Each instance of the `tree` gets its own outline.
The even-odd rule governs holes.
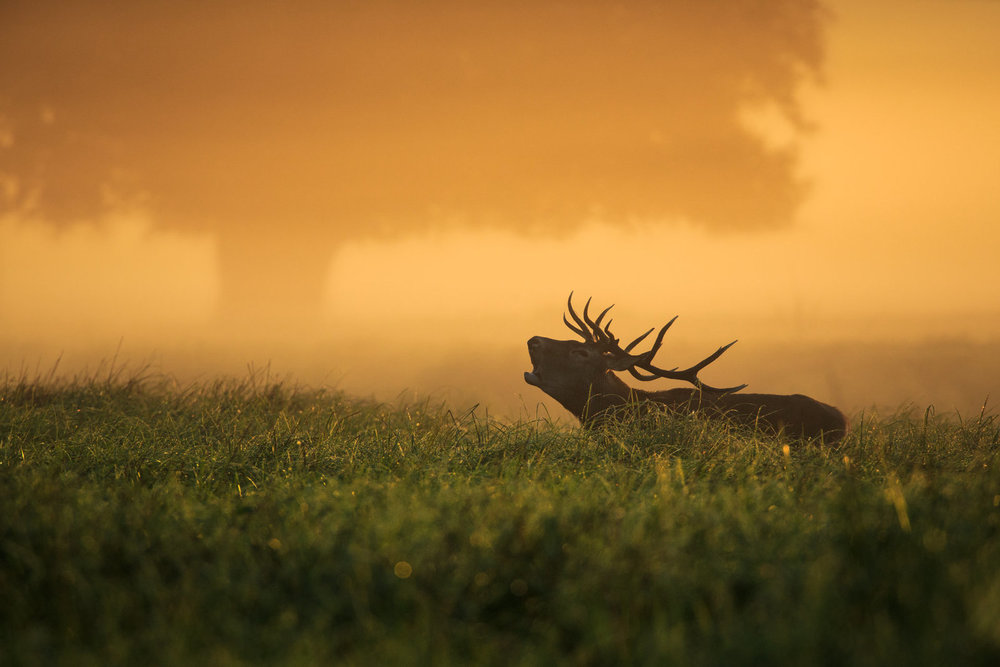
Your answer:
[[[212,230],[218,235],[225,299],[237,312],[253,313],[262,302],[288,317],[308,318],[317,303],[323,272],[338,242],[366,235],[415,231],[448,220],[470,225],[498,225],[527,232],[567,230],[595,213],[610,222],[687,220],[716,229],[757,229],[789,224],[805,192],[795,173],[795,146],[775,149],[740,122],[747,105],[771,105],[801,131],[795,92],[803,79],[821,71],[824,12],[818,0],[688,0],[612,3],[404,1],[344,2],[118,2],[87,0],[63,5],[7,0],[0,11],[0,194],[0,213],[30,213],[55,223],[97,218],[110,206],[142,202],[162,225]]]

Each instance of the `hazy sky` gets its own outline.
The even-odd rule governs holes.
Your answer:
[[[323,259],[318,328],[261,313],[259,326],[221,326],[217,316],[223,292],[218,227],[168,224],[156,209],[56,224],[40,214],[9,212],[0,222],[0,364],[15,368],[66,353],[66,363],[113,353],[119,342],[137,356],[156,350],[166,366],[198,367],[200,349],[208,372],[223,348],[230,373],[238,361],[285,360],[289,370],[363,391],[396,376],[411,390],[438,390],[451,350],[490,356],[480,375],[470,371],[451,385],[492,383],[537,399],[517,384],[524,341],[532,334],[570,337],[559,319],[569,289],[616,306],[620,335],[636,334],[679,313],[677,348],[699,356],[737,336],[748,349],[785,342],[912,341],[929,337],[1000,340],[1000,199],[997,195],[1000,152],[1000,3],[983,0],[830,1],[817,45],[806,37],[815,71],[772,84],[773,94],[731,96],[675,87],[689,76],[710,76],[712,62],[697,59],[697,44],[677,44],[677,63],[693,62],[694,75],[679,64],[663,94],[679,95],[676,115],[656,135],[645,116],[670,101],[658,97],[633,113],[646,147],[666,140],[671,149],[693,135],[691,167],[655,165],[675,185],[674,200],[659,191],[636,205],[637,215],[621,215],[629,191],[621,174],[602,182],[600,146],[577,144],[575,130],[591,121],[564,101],[546,106],[541,73],[537,103],[517,125],[579,153],[577,177],[598,201],[602,195],[611,207],[591,206],[569,173],[555,178],[537,161],[508,188],[490,189],[489,197],[533,197],[532,178],[558,194],[559,234],[546,233],[545,208],[514,201],[508,210],[536,216],[532,225],[474,224],[457,194],[445,225],[407,227],[373,236],[350,234],[342,243],[308,249]],[[774,189],[778,208],[767,209],[768,193],[749,195],[732,152],[749,151],[753,164],[772,170],[759,187]],[[439,182],[477,164],[469,155],[467,164],[430,165],[415,184],[438,194],[464,191]],[[476,118],[505,126],[489,112],[490,90],[500,85],[483,50],[486,90],[460,98],[461,105],[486,105]],[[469,140],[479,148],[512,151],[490,169],[511,169],[528,144],[481,137]],[[449,91],[441,80],[424,83],[442,88],[439,98],[422,91],[421,123],[446,106]],[[263,146],[244,127],[219,130],[227,146]],[[634,196],[655,191],[653,176],[638,173],[634,156],[621,164],[640,178]],[[185,154],[195,174],[210,180],[219,173],[203,157]],[[815,386],[829,401],[838,390],[808,377],[786,391]],[[8,115],[7,128],[0,127],[0,155],[18,142]],[[420,143],[432,135],[418,128],[396,128],[400,139]],[[268,271],[280,273],[288,257],[276,242]],[[284,169],[274,183],[304,193],[310,182],[284,183],[295,174]],[[399,185],[385,207],[420,199]],[[486,170],[471,177],[466,195],[500,172]],[[591,37],[592,26],[567,36],[572,53],[587,52],[571,40]],[[617,108],[592,90],[595,114]],[[707,128],[719,129],[721,158],[710,159],[714,135]],[[697,125],[698,111],[732,114]],[[58,123],[57,110],[39,108],[41,122]],[[394,180],[420,167],[394,162]],[[750,223],[718,223],[738,216],[743,201]],[[317,344],[333,351],[323,359],[308,357]],[[753,360],[737,355],[734,367],[753,370]],[[547,41],[522,31],[525,44],[534,47]],[[255,162],[246,183],[269,172]],[[627,21],[611,33],[619,38],[637,25]],[[782,107],[781,92],[791,91],[796,104]],[[795,384],[795,369],[782,369],[784,381]],[[266,199],[254,191],[250,204],[292,199]],[[726,69],[725,49],[710,50]],[[473,38],[493,34],[478,23]],[[142,142],[170,142],[168,133]],[[717,181],[705,176],[713,166],[720,170]],[[379,189],[362,178],[356,187]],[[800,113],[809,129],[794,125]]]

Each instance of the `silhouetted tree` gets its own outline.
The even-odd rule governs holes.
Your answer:
[[[326,2],[45,2],[6,0],[0,8],[0,212],[29,213],[57,223],[97,218],[111,205],[139,201],[165,226],[211,229],[218,234],[226,299],[240,313],[286,302],[285,315],[306,317],[318,298],[323,271],[338,241],[370,234],[396,234],[446,221],[530,231],[564,230],[595,214],[610,222],[687,220],[716,229],[756,229],[788,224],[803,196],[793,145],[775,150],[746,127],[739,115],[749,104],[773,105],[794,127],[802,129],[795,93],[803,78],[819,74],[825,13],[818,0],[662,0],[646,2]]]

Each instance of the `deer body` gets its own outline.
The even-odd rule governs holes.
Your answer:
[[[698,364],[682,371],[660,369],[652,365],[652,360],[673,320],[662,328],[651,350],[641,355],[627,353],[652,331],[646,332],[623,350],[610,332],[610,323],[602,329],[600,324],[608,308],[593,322],[585,307],[582,321],[569,303],[570,313],[579,326],[575,327],[566,321],[567,326],[584,337],[584,341],[564,341],[536,336],[527,341],[533,370],[524,374],[525,382],[540,388],[578,418],[585,427],[599,424],[627,405],[649,403],[662,405],[673,411],[696,412],[723,417],[738,423],[806,439],[821,438],[825,444],[834,444],[847,433],[847,420],[837,408],[800,394],[789,395],[738,393],[745,385],[727,388],[717,388],[706,385],[697,378],[697,372],[720,356],[730,345],[724,346]],[[662,377],[686,380],[696,386],[659,391],[647,391],[629,386],[616,375],[615,371],[626,371],[642,381]]]

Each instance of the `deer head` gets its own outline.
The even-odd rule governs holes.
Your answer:
[[[567,304],[573,324],[564,315],[563,320],[567,327],[582,338],[582,342],[569,340],[564,341],[536,336],[527,341],[533,369],[523,375],[527,383],[540,388],[585,422],[589,416],[611,405],[624,403],[636,392],[615,376],[613,372],[628,372],[638,380],[649,381],[661,378],[677,379],[691,383],[703,392],[722,394],[739,391],[747,385],[719,388],[704,384],[697,376],[699,371],[720,357],[735,341],[723,346],[698,363],[684,370],[663,369],[653,365],[652,361],[661,346],[665,333],[675,321],[676,316],[660,329],[650,349],[640,354],[631,354],[633,350],[654,331],[655,326],[622,348],[618,339],[610,330],[611,320],[602,325],[612,305],[605,309],[593,320],[589,314],[590,299],[585,303],[582,319],[573,308],[571,291]]]

